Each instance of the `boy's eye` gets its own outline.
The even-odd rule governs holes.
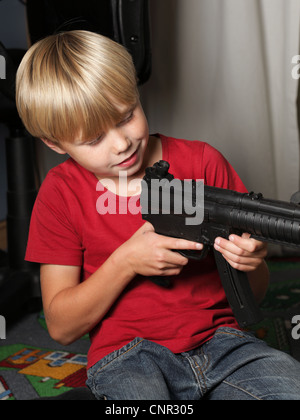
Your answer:
[[[125,120],[125,122],[130,121],[133,117],[134,112],[132,111],[127,117]]]
[[[134,111],[132,111],[117,125],[120,126],[127,123],[132,120],[134,113]]]
[[[117,124],[117,127],[119,127],[123,125],[124,124],[126,124],[132,120],[134,116],[134,108],[133,110],[129,112],[126,116],[121,122]],[[104,136],[104,133],[103,133],[100,135],[95,139],[88,143],[84,143],[88,146],[95,146],[101,141]]]
[[[99,136],[94,140],[86,144],[89,146],[94,146],[98,144],[101,140],[103,138],[103,134],[102,134]]]

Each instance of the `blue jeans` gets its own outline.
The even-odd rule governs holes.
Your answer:
[[[262,341],[256,338],[250,333],[241,332],[230,328],[220,328],[209,342],[194,350],[176,355],[166,348],[155,343],[140,338],[136,339],[122,348],[105,357],[89,369],[87,385],[98,399],[117,400],[199,400],[203,399],[212,400],[300,400],[300,364],[290,356],[269,347]]]

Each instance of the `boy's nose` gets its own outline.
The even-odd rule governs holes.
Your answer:
[[[114,147],[117,154],[119,154],[127,151],[131,147],[132,143],[130,139],[126,136],[120,134],[114,138]]]

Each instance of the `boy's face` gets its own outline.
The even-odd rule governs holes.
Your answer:
[[[133,106],[120,105],[119,108],[123,116],[121,121],[104,133],[100,133],[98,138],[86,140],[76,140],[72,143],[60,143],[60,147],[52,145],[45,141],[47,145],[60,154],[66,153],[83,167],[93,173],[100,179],[104,177],[118,177],[120,171],[127,171],[127,176],[130,177],[137,173],[141,169],[149,138],[149,130],[147,121],[139,101]]]

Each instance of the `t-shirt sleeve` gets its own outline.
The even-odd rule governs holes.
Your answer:
[[[205,184],[219,188],[227,189],[236,191],[242,193],[248,192],[245,186],[237,173],[231,165],[221,153],[210,145],[206,143],[204,148],[202,165],[204,169],[204,178]]]
[[[38,263],[61,265],[67,265],[82,266],[82,248],[80,239],[72,222],[65,199],[64,194],[57,188],[54,177],[50,175],[45,180],[41,187],[34,206],[32,214],[26,251],[25,260]]]

